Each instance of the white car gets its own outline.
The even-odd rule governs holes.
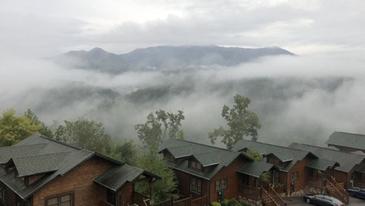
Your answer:
[[[315,195],[307,194],[309,195],[305,195],[303,198],[306,203],[312,204],[318,206],[344,206],[345,204],[339,200],[333,197],[325,195]]]

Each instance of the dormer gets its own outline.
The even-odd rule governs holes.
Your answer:
[[[199,161],[194,158],[190,158],[188,161],[188,166],[189,168],[194,170],[201,171],[203,170],[203,166]]]
[[[293,160],[289,159],[285,161],[282,160],[275,155],[271,153],[272,154],[265,155],[266,159],[266,162],[269,163],[273,164],[274,165],[281,165],[287,163],[285,162],[289,162]]]
[[[171,154],[172,153],[167,150],[165,150],[164,152],[163,150],[163,154],[162,152],[164,160],[166,160],[168,162],[175,162],[175,157]]]

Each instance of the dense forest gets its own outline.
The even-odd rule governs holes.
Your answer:
[[[125,163],[138,166],[158,175],[163,178],[153,185],[153,199],[157,202],[166,200],[176,191],[176,184],[173,172],[169,169],[159,153],[159,149],[163,141],[171,138],[178,139],[184,139],[184,132],[181,127],[185,118],[183,111],[169,112],[162,110],[155,111],[148,114],[144,123],[136,124],[134,128],[136,132],[136,136],[135,141],[131,140],[122,141],[112,137],[106,132],[103,123],[83,118],[75,120],[66,120],[61,124],[50,127],[40,120],[36,114],[30,109],[21,114],[17,114],[15,110],[11,109],[2,113],[0,120],[0,146],[11,146],[33,134],[38,133],[46,137],[54,139],[58,141],[101,153],[121,161]],[[235,143],[244,138],[251,138],[256,142],[258,131],[261,126],[257,115],[253,111],[249,110],[250,99],[240,95],[235,95],[233,99],[233,105],[230,107],[224,104],[221,115],[227,124],[207,132],[212,144],[219,139],[230,150]],[[148,185],[144,183],[137,184],[137,189],[143,193],[148,192]],[[256,159],[257,153],[252,152],[252,157]]]

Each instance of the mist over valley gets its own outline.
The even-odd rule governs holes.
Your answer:
[[[362,72],[358,70],[361,59],[351,65],[347,74],[336,73],[344,66],[340,63],[341,53],[336,60],[331,56],[298,56],[279,48],[286,53],[271,54],[264,57],[260,55],[239,61],[243,63],[206,64],[202,60],[207,55],[190,56],[190,62],[199,62],[193,66],[175,62],[176,68],[160,66],[170,61],[170,56],[159,58],[160,65],[159,69],[150,69],[122,70],[117,72],[103,71],[102,68],[108,68],[108,61],[100,60],[100,56],[93,58],[92,65],[100,65],[96,68],[91,66],[85,67],[66,65],[49,59],[37,61],[33,66],[29,64],[35,73],[47,71],[47,75],[42,76],[36,81],[25,81],[24,85],[16,85],[12,93],[8,93],[3,88],[1,98],[1,109],[16,108],[19,113],[31,107],[48,125],[60,123],[64,120],[82,117],[89,118],[102,122],[113,137],[123,139],[136,139],[134,125],[143,122],[147,114],[158,109],[172,111],[183,110],[186,118],[183,122],[183,128],[186,138],[208,143],[208,132],[225,123],[220,115],[223,104],[231,105],[235,93],[251,98],[250,108],[258,114],[262,127],[259,133],[259,140],[285,145],[290,141],[323,144],[328,135],[336,130],[363,132],[363,126],[360,120],[365,117],[365,111],[360,106],[365,100],[361,94],[363,87],[362,81]],[[151,57],[144,55],[141,61],[144,68],[150,68],[144,59],[152,59],[156,54],[152,52]],[[212,56],[217,47],[204,47],[208,56]],[[329,59],[333,60],[332,64],[322,65]],[[182,47],[186,53],[192,53],[186,47]],[[227,48],[223,48],[227,52],[232,52]],[[177,48],[181,55],[180,47],[172,47]],[[192,46],[188,48],[197,49]]]

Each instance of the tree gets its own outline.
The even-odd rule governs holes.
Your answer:
[[[83,119],[79,119],[75,121],[69,121],[65,120],[63,125],[58,126],[54,135],[54,139],[70,144],[75,144],[79,146],[90,150],[95,151],[106,154],[110,154],[111,150],[111,138],[107,133],[106,135],[105,129],[102,123],[91,120]]]
[[[263,158],[263,156],[258,152],[256,150],[248,149],[246,152],[246,154],[254,160],[257,161],[261,161]]]
[[[146,152],[139,157],[137,165],[142,168],[155,174],[162,178],[156,181],[152,186],[152,199],[153,203],[159,203],[168,199],[176,192],[177,185],[176,180],[174,174],[172,170],[168,168],[165,161],[161,159],[160,155],[158,153]],[[141,193],[147,195],[149,192],[149,185],[144,181],[140,181],[136,186],[136,190]]]
[[[137,160],[137,154],[138,152],[136,146],[133,141],[127,141],[120,144],[116,143],[113,143],[116,144],[116,145],[112,152],[113,154],[112,156],[122,162],[126,163],[130,165],[135,165]]]
[[[25,115],[16,116],[16,111],[11,109],[12,110],[8,110],[3,113],[0,119],[0,145],[3,146],[9,146],[14,144],[39,131],[41,129],[41,125],[39,123],[33,122],[30,118]]]
[[[272,179],[271,173],[267,171],[264,172],[260,175],[259,180],[264,183],[270,183]]]
[[[182,111],[180,111],[176,114],[164,111],[165,110],[159,110],[155,112],[148,114],[146,123],[141,124],[137,124],[135,127],[137,134],[138,138],[142,141],[143,144],[149,148],[149,150],[157,151],[159,146],[161,142],[169,138],[179,139],[183,139],[183,132],[181,128],[181,121],[185,119]]]
[[[246,97],[239,95],[234,95],[234,103],[232,109],[224,104],[221,115],[227,122],[227,128],[220,127],[209,133],[209,137],[212,143],[214,144],[218,137],[222,137],[222,142],[226,145],[228,149],[232,149],[233,145],[239,141],[243,139],[244,136],[251,136],[253,141],[257,141],[257,130],[261,128],[258,117],[254,112],[247,109],[250,103],[250,99]]]
[[[158,152],[158,148],[163,141],[170,138],[178,139],[183,137],[183,132],[181,128],[181,121],[185,119],[182,111],[178,111],[176,114],[167,112],[163,110],[159,110],[155,112],[148,114],[146,123],[138,124],[135,127],[138,138],[140,139],[147,149],[138,159],[138,166],[144,169],[160,176],[162,178],[152,185],[152,200],[156,203],[163,201],[170,197],[176,189],[176,183],[173,171],[168,168],[165,161],[161,157]],[[140,191],[146,193],[148,190],[148,186],[144,183],[140,183],[138,187]]]
[[[51,129],[45,125],[45,123],[41,121],[38,117],[31,109],[27,109],[27,110],[24,114],[24,116],[28,117],[33,123],[33,124],[37,124],[41,126],[40,130],[38,132],[43,135],[50,138],[53,138],[53,134],[54,135]]]

